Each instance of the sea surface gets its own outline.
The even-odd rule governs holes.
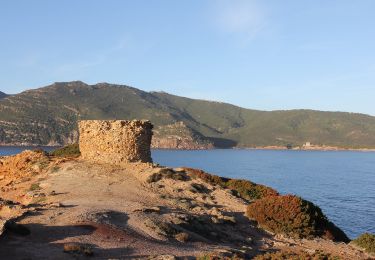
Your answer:
[[[37,146],[39,147],[32,146],[34,147],[28,146],[0,146],[0,156],[13,155],[21,152],[25,150],[29,150],[42,149],[48,152],[53,150],[57,148],[56,147],[46,146]]]
[[[295,194],[313,202],[322,208],[327,217],[345,231],[350,238],[354,238],[365,232],[375,233],[375,152],[329,151],[292,151],[284,150],[280,151],[266,150],[219,150],[188,151],[174,150],[153,150],[152,155],[154,162],[167,166],[178,167],[185,166],[199,168],[214,174],[227,177],[245,179],[272,187],[284,194]],[[23,147],[0,147],[0,156],[18,153],[27,148]],[[55,149],[50,147],[43,147],[47,150]]]

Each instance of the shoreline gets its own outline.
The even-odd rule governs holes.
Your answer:
[[[321,146],[301,147],[297,147],[290,149],[286,147],[282,146],[263,146],[259,147],[241,147],[219,148],[216,147],[204,149],[192,149],[168,148],[150,148],[153,150],[163,150],[186,151],[194,151],[217,150],[259,150],[280,151],[284,150],[287,151],[337,151],[346,152],[344,151],[353,152],[375,152],[375,148],[344,148],[329,146]],[[58,148],[66,145],[46,145],[24,144],[0,144],[0,148],[24,148],[28,147],[33,148],[44,148],[42,147],[51,148]]]
[[[375,152],[375,148],[346,148],[332,147],[326,146],[328,147],[321,146],[306,148],[308,147],[300,147],[289,149],[285,147],[273,146],[268,146],[264,147],[246,148],[241,148],[239,149],[256,150],[279,150],[298,151],[348,151],[367,152]]]

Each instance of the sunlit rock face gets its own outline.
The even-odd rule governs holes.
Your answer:
[[[150,121],[142,120],[134,120],[130,121],[124,120],[83,120],[78,122],[79,130],[79,144],[82,158],[99,163],[106,163],[116,165],[122,165],[135,162],[150,163],[152,162],[150,147],[151,143],[153,126]]]

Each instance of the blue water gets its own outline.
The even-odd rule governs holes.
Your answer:
[[[317,151],[289,151],[253,150],[225,150],[189,151],[154,150],[152,155],[155,162],[173,167],[186,166],[203,169],[221,176],[246,179],[273,187],[282,193],[289,193],[298,195],[313,202],[321,207],[328,218],[345,231],[350,238],[354,238],[365,232],[375,233],[375,152],[360,152],[338,151],[331,152]]]
[[[42,149],[48,152],[53,150],[57,148],[55,147],[47,146],[37,147],[33,147],[25,146],[21,147],[13,146],[0,146],[0,156],[11,155],[19,153],[25,150],[29,150]]]
[[[173,167],[187,166],[202,169],[221,176],[246,179],[273,187],[282,193],[296,194],[315,203],[321,207],[328,218],[345,231],[350,238],[354,238],[365,232],[375,233],[375,152],[358,152],[340,151],[336,152],[308,151],[289,151],[253,150],[218,150],[198,151],[152,150],[154,162]],[[0,155],[6,155],[18,153],[26,148],[20,147],[0,147]]]

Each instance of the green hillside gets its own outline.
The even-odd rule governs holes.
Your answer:
[[[213,144],[218,147],[248,147],[291,144],[295,146],[301,145],[306,142],[311,142],[315,144],[354,148],[375,148],[375,117],[359,114],[336,112],[326,112],[307,110],[274,111],[270,112],[246,109],[224,103],[191,99],[158,92],[145,92],[135,88],[104,83],[93,85],[78,82],[56,83],[47,87],[26,91],[19,94],[6,97],[0,100],[0,143],[5,144],[63,144],[76,141],[78,137],[76,121],[80,119],[150,119],[155,126],[155,139],[162,139],[167,140],[178,139],[189,140],[203,146]]]

